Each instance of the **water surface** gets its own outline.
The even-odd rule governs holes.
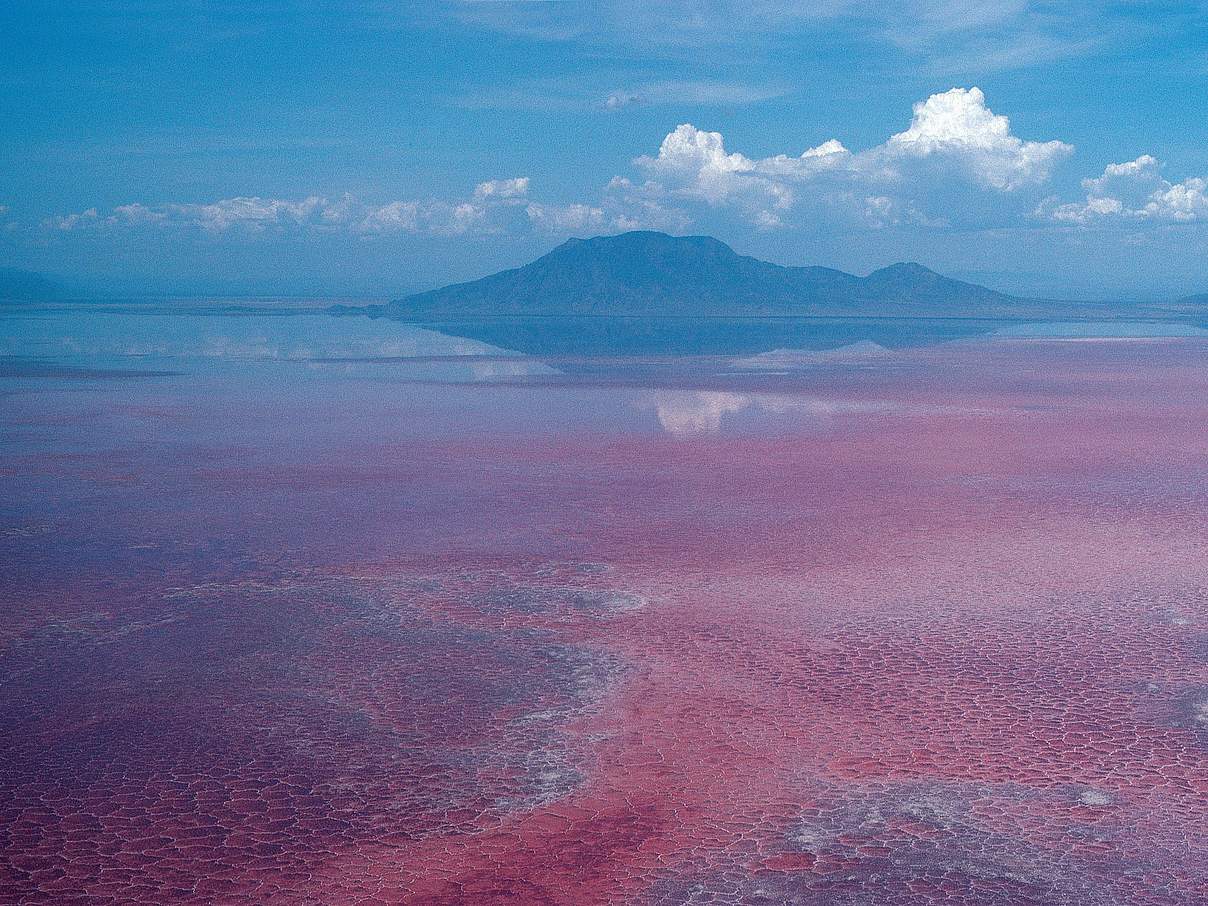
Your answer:
[[[1208,346],[1197,332],[1134,325],[810,321],[610,327],[542,322],[484,330],[326,315],[322,303],[187,302],[15,305],[0,310],[0,746],[0,900],[20,902],[809,903],[1192,904],[1208,886],[1208,434]]]

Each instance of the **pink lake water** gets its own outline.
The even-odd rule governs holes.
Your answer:
[[[14,306],[0,320],[0,902],[36,903],[1179,904],[1208,903],[1208,341],[1191,334],[1027,328],[928,344],[752,355],[536,357],[418,328],[289,308],[235,312],[199,302],[188,306]]]

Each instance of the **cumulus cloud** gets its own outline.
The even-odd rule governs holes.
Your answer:
[[[1072,153],[1071,146],[1059,140],[1034,140],[1015,134],[1007,117],[993,111],[978,87],[945,90],[915,104],[906,127],[872,147],[853,151],[835,137],[809,144],[800,152],[753,156],[727,146],[724,135],[683,122],[665,135],[655,153],[634,158],[635,174],[615,176],[603,186],[572,198],[542,198],[527,175],[486,179],[461,197],[367,201],[352,196],[283,198],[247,195],[206,202],[129,203],[104,210],[92,207],[44,220],[44,230],[62,233],[128,230],[192,232],[204,236],[276,236],[308,232],[368,238],[411,235],[446,236],[513,234],[582,235],[640,229],[685,232],[699,216],[735,216],[757,230],[801,229],[827,233],[900,227],[983,229],[1041,222],[1072,226],[1115,223],[1184,223],[1208,220],[1208,183],[1202,176],[1169,181],[1152,155],[1106,166],[1101,173],[1082,181],[1083,198],[1042,197],[1056,167]]]
[[[1175,184],[1169,184],[1152,194],[1144,209],[1146,217],[1186,222],[1208,218],[1208,183],[1204,178],[1194,177]]]
[[[1201,177],[1191,177],[1178,182],[1170,182],[1161,175],[1161,164],[1154,156],[1146,154],[1131,161],[1108,164],[1101,175],[1081,180],[1087,196],[1081,201],[1061,203],[1059,199],[1050,196],[1036,210],[1038,216],[1062,224],[1084,226],[1099,223],[1147,221],[1181,223],[1208,220],[1208,181]]]
[[[1130,162],[1108,164],[1101,176],[1082,180],[1082,185],[1089,193],[1101,196],[1108,194],[1118,187],[1125,187],[1131,183],[1155,182],[1160,179],[1159,173],[1160,165],[1156,158],[1150,155],[1143,155]]]
[[[691,124],[681,124],[665,137],[656,156],[640,156],[634,163],[656,178],[645,184],[647,191],[698,199],[714,206],[733,204],[745,210],[751,222],[764,227],[773,227],[782,224],[780,213],[792,207],[796,197],[791,183],[839,165],[851,153],[834,139],[792,158],[782,155],[755,161],[740,153],[726,151],[722,133],[701,130]]]
[[[1012,191],[1024,185],[1043,183],[1048,179],[1055,165],[1073,152],[1073,146],[1057,140],[1043,142],[1025,141],[1011,134],[1008,117],[993,113],[986,105],[984,94],[978,87],[968,89],[956,88],[932,96],[914,105],[912,122],[906,131],[893,135],[883,147],[873,151],[886,158],[941,159],[955,171],[963,171],[972,181],[998,191]]]
[[[343,232],[364,236],[415,234],[451,236],[533,230],[545,234],[580,234],[645,228],[678,231],[692,225],[694,207],[732,210],[760,231],[805,226],[823,230],[968,225],[985,226],[988,218],[1003,224],[1036,208],[1039,196],[1017,204],[1006,201],[1047,182],[1055,166],[1073,151],[1064,141],[1030,141],[1013,134],[1009,120],[988,108],[984,94],[976,88],[952,88],[915,104],[907,127],[869,149],[854,151],[832,137],[797,152],[754,157],[727,147],[723,135],[684,122],[665,135],[656,154],[637,157],[634,162],[643,179],[618,176],[587,197],[554,200],[534,197],[529,176],[481,180],[467,197],[448,199],[397,199],[373,204],[347,196],[335,199],[313,195],[298,200],[244,195],[205,203],[126,204],[104,213],[92,208],[49,220],[48,225],[60,231],[124,228],[193,228],[212,235],[231,233],[272,235],[293,230]],[[1192,182],[1154,186],[1152,215],[1180,219],[1198,217],[1203,204],[1203,185]],[[1092,214],[1112,213],[1112,197],[1099,192],[1087,208]],[[713,83],[692,83],[703,98],[726,95]],[[1058,220],[1089,216],[1068,208],[1053,213]],[[616,104],[628,103],[624,95],[616,95]],[[653,94],[673,90],[661,84]]]
[[[683,123],[665,137],[656,156],[639,156],[634,163],[670,193],[716,206],[732,205],[744,211],[749,221],[763,227],[778,227],[803,195],[845,210],[849,216],[870,226],[886,226],[906,222],[937,224],[947,222],[946,210],[927,212],[926,200],[944,195],[935,189],[959,183],[973,190],[1005,194],[1047,182],[1055,166],[1074,151],[1064,141],[1028,141],[1012,134],[1009,119],[990,110],[980,88],[954,88],[915,104],[909,127],[872,148],[855,153],[833,138],[795,155],[782,154],[756,159],[726,148],[723,135]]]
[[[680,125],[663,139],[656,158],[638,157],[636,164],[658,176],[669,177],[682,183],[682,193],[695,195],[712,204],[717,204],[737,195],[756,190],[762,191],[767,185],[765,180],[745,178],[755,172],[755,162],[739,153],[727,153],[721,133],[703,131],[691,124]]]

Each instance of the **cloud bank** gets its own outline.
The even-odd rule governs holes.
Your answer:
[[[1208,181],[1201,177],[1191,177],[1178,182],[1171,182],[1161,176],[1162,164],[1154,157],[1147,154],[1128,162],[1108,164],[1101,175],[1083,180],[1081,185],[1087,194],[1082,201],[1061,203],[1055,196],[1045,200],[1038,209],[1038,215],[1057,223],[1081,226],[1102,225],[1111,223],[1144,222],[1188,223],[1208,219]]]
[[[755,159],[727,150],[721,133],[704,131],[691,124],[682,124],[665,137],[656,156],[641,156],[634,162],[664,189],[680,197],[697,199],[713,206],[735,206],[757,227],[784,226],[786,213],[807,195],[874,227],[902,223],[942,225],[952,222],[955,206],[947,205],[953,187],[1006,194],[1047,182],[1056,166],[1074,152],[1072,146],[1062,141],[1029,141],[1012,134],[1008,118],[990,111],[980,88],[954,88],[915,104],[910,125],[881,144],[860,152],[851,151],[834,138],[794,155],[781,154]]]
[[[92,207],[44,220],[43,229],[53,234],[150,230],[192,231],[201,236],[267,237],[301,233],[341,234],[367,239],[390,236],[536,235],[554,237],[641,229],[686,230],[702,217],[730,217],[751,229],[838,233],[863,230],[1036,228],[1044,225],[1073,229],[1191,223],[1208,219],[1208,183],[1203,177],[1167,180],[1157,159],[1146,153],[1129,162],[1109,164],[1100,174],[1082,180],[1083,197],[1071,200],[1054,193],[1049,183],[1075,150],[1067,141],[1019,136],[1006,116],[991,110],[981,89],[956,87],[915,103],[906,127],[870,148],[851,150],[835,137],[792,151],[759,157],[728,148],[723,134],[683,122],[665,135],[655,153],[636,156],[633,173],[600,180],[602,187],[579,198],[545,199],[528,175],[487,179],[461,198],[398,199],[372,202],[345,195],[336,199],[317,195],[291,199],[247,195],[205,202],[126,203],[105,211]]]

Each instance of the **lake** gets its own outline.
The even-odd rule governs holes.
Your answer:
[[[327,313],[328,302],[195,300],[9,304],[0,309],[0,747],[0,901],[19,902],[1193,904],[1208,887],[1208,345],[1203,324],[857,319],[616,320],[496,319],[423,325]]]

